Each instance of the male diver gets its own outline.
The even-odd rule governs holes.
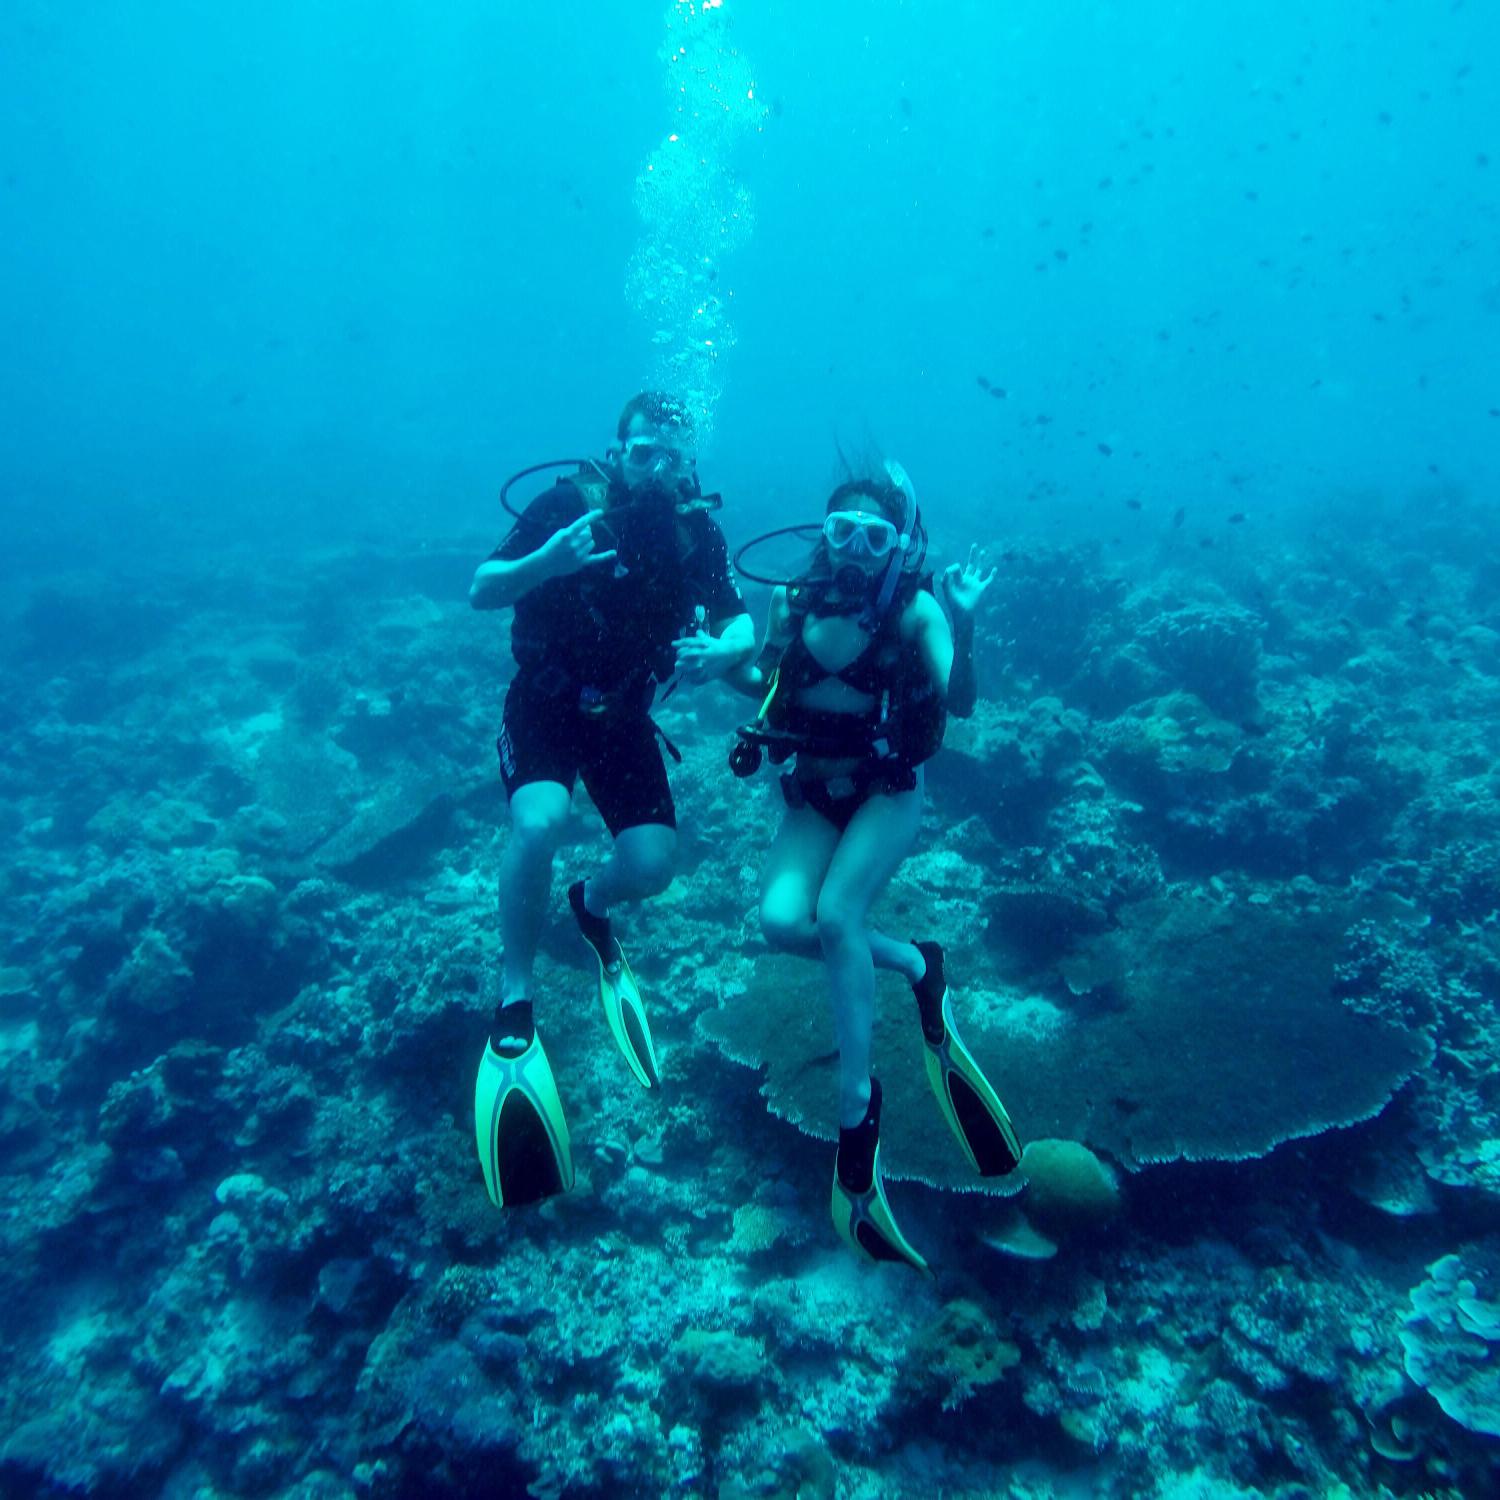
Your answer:
[[[760,916],[766,939],[777,948],[822,960],[828,975],[840,1062],[839,1127],[831,1206],[836,1230],[858,1254],[929,1269],[895,1221],[883,1184],[879,1156],[881,1084],[870,1072],[877,967],[901,973],[914,990],[927,1072],[939,1109],[972,1167],[983,1176],[1007,1173],[1019,1163],[1021,1147],[1005,1108],[957,1032],[940,943],[896,940],[869,925],[869,909],[909,852],[921,824],[925,763],[942,743],[947,712],[967,717],[974,709],[973,610],[995,574],[983,572],[983,553],[944,571],[941,589],[954,620],[951,628],[923,570],[925,534],[910,481],[900,466],[888,461],[882,473],[854,478],[833,491],[808,567],[773,592],[766,642],[757,666],[737,675],[742,687],[758,682],[764,698],[758,719],[742,728],[730,764],[737,774],[750,774],[766,752],[774,762],[796,761],[780,781],[788,809],[764,863]]]
[[[517,669],[507,693],[497,748],[510,810],[510,837],[499,875],[499,906],[504,953],[500,1000],[478,1071],[475,1104],[477,1146],[489,1197],[500,1208],[568,1191],[574,1175],[566,1120],[533,1016],[534,957],[549,900],[553,862],[579,776],[614,841],[610,855],[592,875],[567,891],[573,918],[597,960],[600,996],[612,1034],[641,1087],[660,1085],[656,1057],[643,1002],[610,920],[614,904],[659,894],[672,879],[677,843],[674,805],[659,742],[666,742],[649,714],[660,683],[701,683],[743,668],[755,650],[753,626],[729,571],[725,541],[696,478],[695,422],[681,400],[646,391],[628,401],[617,423],[617,441],[603,462],[588,461],[533,501],[474,577],[469,599],[476,610],[515,606],[511,640]]]

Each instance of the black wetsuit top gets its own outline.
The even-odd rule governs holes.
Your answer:
[[[672,674],[673,641],[693,628],[696,610],[703,609],[703,623],[711,628],[745,612],[745,604],[730,575],[725,540],[719,526],[702,510],[679,515],[672,506],[632,503],[629,491],[618,483],[610,488],[610,504],[629,507],[595,522],[596,549],[619,551],[616,563],[590,564],[575,573],[543,582],[515,601],[511,651],[523,675],[550,669],[572,682],[612,692]],[[530,554],[587,511],[585,496],[578,486],[564,479],[532,501],[491,557],[513,561]]]

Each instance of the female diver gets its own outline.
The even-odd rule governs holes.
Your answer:
[[[878,1147],[882,1089],[870,1072],[877,967],[904,975],[916,996],[929,1078],[945,1118],[975,1170],[986,1177],[1013,1170],[1021,1145],[998,1097],[956,1034],[939,942],[897,940],[868,926],[869,908],[904,859],[919,832],[926,762],[940,746],[948,710],[966,718],[973,708],[972,612],[995,573],[984,574],[982,556],[945,570],[942,588],[955,618],[953,633],[922,569],[926,543],[913,488],[900,466],[888,461],[881,477],[851,479],[832,492],[814,554],[803,575],[774,588],[766,643],[745,687],[766,693],[758,719],[742,728],[730,763],[741,776],[754,771],[764,750],[774,762],[796,759],[781,781],[787,812],[765,861],[760,916],[767,941],[786,951],[824,960],[828,973],[840,1061],[839,1134],[831,1210],[837,1231],[859,1254],[928,1268],[896,1224],[882,1184]]]

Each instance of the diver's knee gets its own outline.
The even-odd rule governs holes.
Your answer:
[[[863,935],[864,923],[864,914],[841,900],[821,898],[818,903],[816,914],[817,936],[824,949],[841,946]]]
[[[768,901],[762,903],[759,911],[760,927],[765,940],[771,947],[784,950],[795,949],[805,944],[812,935],[812,923],[806,913],[776,902]]]
[[[676,870],[675,848],[667,844],[631,849],[628,854],[617,851],[625,878],[632,890],[640,897],[654,896],[662,892],[670,885]]]
[[[536,860],[550,859],[560,844],[569,812],[565,806],[560,810],[544,807],[520,808],[512,807],[511,836],[520,854],[526,858]]]

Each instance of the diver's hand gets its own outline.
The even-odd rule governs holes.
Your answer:
[[[700,683],[723,677],[744,660],[745,652],[740,646],[704,632],[675,640],[673,644],[676,652],[675,669],[682,680],[691,683]]]
[[[985,574],[986,552],[971,544],[968,560],[964,565],[953,563],[945,570],[942,579],[944,595],[952,609],[958,614],[971,614],[995,577],[997,570],[993,567]]]
[[[604,509],[593,509],[557,532],[537,550],[536,555],[549,577],[565,577],[597,564],[612,562],[617,556],[616,550],[595,552],[592,525],[604,515]]]

